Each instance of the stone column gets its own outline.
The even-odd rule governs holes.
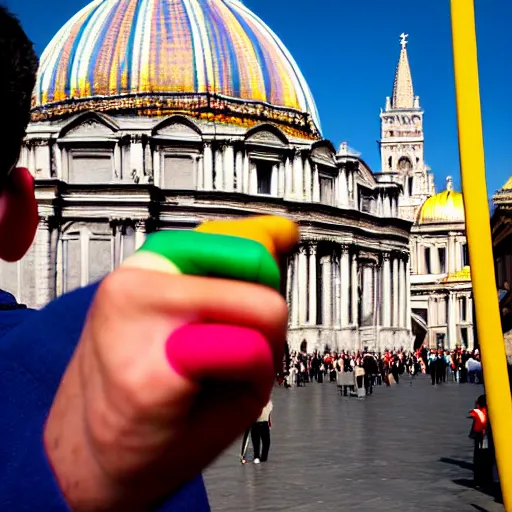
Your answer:
[[[382,276],[382,327],[391,327],[391,314],[392,310],[391,295],[392,280],[391,279],[391,272],[390,253],[383,253]]]
[[[31,139],[28,143],[29,156],[28,161],[28,168],[33,177],[36,173],[35,150],[34,143]]]
[[[343,166],[339,172],[339,196],[338,203],[341,208],[348,208],[348,187],[347,174],[346,170]]]
[[[411,268],[410,257],[406,264],[406,295],[406,320],[405,325],[409,332],[412,328],[411,311],[411,289],[410,280]]]
[[[357,172],[358,171],[354,170],[351,173],[351,180],[353,183],[353,190],[352,194],[353,196],[354,204],[357,205],[359,200],[358,193],[358,188],[356,176],[357,176]]]
[[[292,162],[290,157],[286,157],[285,164],[285,180],[284,195],[286,199],[290,199],[292,197],[293,189],[293,175]]]
[[[348,169],[346,169],[346,176],[348,187],[349,200],[353,200],[354,198],[354,191],[352,171]]]
[[[300,326],[306,325],[307,321],[308,295],[307,297],[307,253],[306,255],[307,248],[305,245],[301,245],[299,249],[298,258],[298,279],[297,281],[299,297],[299,322]]]
[[[299,271],[299,267],[298,263],[300,254],[296,253],[293,258],[293,265],[292,288],[292,326],[299,326],[299,279],[298,275]]]
[[[448,345],[446,348],[452,349],[455,348],[456,342],[456,316],[455,299],[455,295],[451,291],[447,297],[448,303],[448,314],[447,323]]]
[[[195,158],[195,163],[197,178],[197,182],[196,189],[199,190],[204,190],[204,170],[203,159],[201,155],[196,155]]]
[[[243,178],[243,152],[239,150],[239,151],[236,152],[235,161],[235,165],[236,187],[236,191],[240,192],[244,189],[242,188]]]
[[[62,158],[61,151],[59,146],[56,141],[52,146],[54,165],[54,174],[58,179],[62,179]]]
[[[357,255],[354,253],[351,260],[351,302],[352,318],[351,320],[353,325],[359,325],[358,310],[358,268]]]
[[[313,169],[313,173],[312,182],[313,180],[312,189],[312,198],[313,202],[320,202],[320,196],[319,179],[318,166],[314,163]]]
[[[322,257],[322,315],[322,322],[323,326],[332,326],[332,272],[331,255],[326,256]]]
[[[278,195],[278,182],[279,178],[278,173],[278,166],[277,164],[272,166],[271,177],[271,181],[270,194],[275,197],[279,196]]]
[[[378,193],[377,198],[377,215],[379,216],[383,216],[383,208],[382,195],[379,191]]]
[[[341,328],[341,277],[340,260],[337,255],[333,255],[332,260],[331,269],[332,281],[333,285],[332,290],[332,301],[333,305],[332,310],[332,325],[336,328]]]
[[[318,300],[317,291],[317,248],[316,244],[312,243],[309,246],[309,292],[308,296],[309,300],[309,324],[317,326],[317,298]]]
[[[203,152],[203,169],[204,179],[203,177],[204,190],[209,191],[213,190],[213,159],[212,148],[211,143],[205,141]]]
[[[399,261],[396,255],[393,259],[393,273],[392,277],[393,285],[393,303],[392,326],[395,327],[399,327]]]
[[[153,161],[152,157],[150,141],[146,139],[144,147],[144,179],[143,183],[147,184],[151,182],[151,178],[152,178],[154,174],[153,169]],[[117,175],[120,176],[120,174]]]
[[[454,242],[455,254],[455,271],[458,271],[462,269],[462,248],[461,244],[458,239],[459,238],[455,238]]]
[[[250,159],[248,154],[247,151],[244,155],[243,159],[242,186],[241,191],[242,189],[243,193],[248,194],[249,193],[250,179]]]
[[[161,154],[161,150],[159,146],[154,148],[153,155],[153,167],[154,185],[158,187],[162,187],[162,175]],[[122,151],[120,146],[121,175],[123,176],[127,172],[123,164]]]
[[[249,174],[249,189],[248,193],[251,194],[256,195],[258,190],[257,173],[256,164],[252,162],[250,163]]]
[[[306,158],[304,164],[305,189],[305,199],[307,202],[311,202],[312,198],[312,172],[311,165],[309,159],[310,158]]]
[[[341,287],[340,308],[340,324],[342,328],[348,326],[350,322],[349,315],[349,303],[350,299],[349,295],[350,291],[350,261],[349,246],[345,245],[341,245],[340,272],[340,283]]]
[[[287,283],[286,297],[289,313],[289,320],[288,322],[291,326],[294,316],[294,309],[293,309],[295,305],[293,299],[293,272],[294,260],[292,256],[287,259],[287,278],[286,285]]]
[[[302,157],[300,151],[296,151],[293,162],[294,193],[295,198],[300,201],[304,201],[304,191],[303,170],[303,166]]]
[[[120,141],[116,141],[114,149],[114,174],[117,176],[121,179],[123,178],[122,160],[121,151]]]
[[[455,241],[453,233],[449,233],[448,238],[448,273],[454,273],[456,265],[455,261]]]
[[[231,193],[234,189],[234,151],[233,146],[230,144],[224,147],[223,157],[224,179],[224,186],[223,190]]]
[[[223,157],[223,149],[221,146],[217,146],[214,151],[215,167],[215,177],[214,182],[215,190],[224,190],[224,180]]]
[[[280,161],[278,168],[278,196],[282,198],[285,194],[285,166],[284,162]]]
[[[28,159],[28,149],[27,144],[25,141],[22,145],[19,158],[17,164],[18,167],[24,167],[28,169],[29,168]],[[57,146],[57,143],[55,143],[55,146]]]
[[[53,299],[55,295],[55,286],[54,273],[52,272],[51,257],[51,231],[49,222],[47,218],[41,218],[37,230],[35,240],[35,296],[36,306],[41,307],[45,305]]]
[[[146,224],[144,220],[139,220],[136,222],[135,229],[135,250],[138,250],[143,244],[145,240],[146,236]]]
[[[399,284],[399,327],[405,328],[406,324],[406,301],[407,297],[406,284],[406,279],[405,275],[406,271],[406,264],[404,260],[400,258],[399,263],[399,275],[400,279]]]

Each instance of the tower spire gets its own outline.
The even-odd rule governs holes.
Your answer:
[[[408,34],[402,33],[400,37],[401,39],[401,49],[399,61],[397,66],[393,90],[392,101],[392,109],[411,109],[415,108],[415,100],[412,79],[407,50],[408,39]]]

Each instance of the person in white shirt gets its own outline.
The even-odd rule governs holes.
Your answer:
[[[251,431],[251,435],[254,451],[254,463],[267,462],[270,445],[270,438],[271,416],[273,405],[271,399],[269,401],[262,411],[260,416],[257,421],[253,426]],[[261,447],[261,454],[260,451],[260,445]]]

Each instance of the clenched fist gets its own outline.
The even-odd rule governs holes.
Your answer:
[[[189,232],[189,257],[173,232],[154,233],[132,260],[106,278],[99,287],[75,353],[65,373],[48,417],[44,437],[47,454],[67,502],[76,511],[150,510],[202,470],[256,419],[269,398],[277,365],[282,359],[283,344],[286,338],[287,310],[285,302],[275,289],[277,264],[275,260],[293,248],[297,240],[297,230],[293,224],[280,218],[275,224],[265,218],[232,222],[232,231],[223,223],[206,225],[201,232]]]

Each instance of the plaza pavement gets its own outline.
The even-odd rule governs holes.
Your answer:
[[[466,417],[476,398],[483,390],[480,386],[450,383],[433,387],[426,376],[420,376],[411,385],[408,377],[402,379],[399,385],[389,388],[377,387],[373,396],[363,399],[341,397],[334,384],[308,384],[305,388],[275,389],[271,451],[268,463],[258,465],[250,464],[242,466],[238,461],[239,443],[235,444],[205,472],[205,479],[213,512],[242,512],[246,511],[291,512],[327,511],[394,512],[422,511],[447,512],[495,512],[505,510],[492,497],[471,487],[472,447],[468,434],[471,422]]]

